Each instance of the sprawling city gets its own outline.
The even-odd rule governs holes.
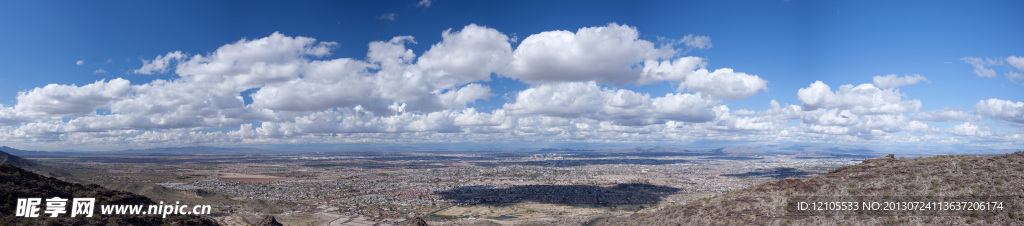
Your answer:
[[[216,216],[220,222],[246,224],[267,215],[278,215],[277,220],[287,224],[333,224],[350,225],[397,224],[418,216],[429,222],[466,222],[498,220],[511,223],[534,223],[555,222],[580,224],[597,217],[618,216],[670,206],[776,179],[819,175],[840,167],[859,163],[869,157],[883,157],[876,153],[851,154],[800,152],[768,152],[752,148],[725,148],[706,150],[660,149],[579,150],[571,149],[540,149],[528,151],[336,152],[276,152],[233,150],[205,151],[199,148],[160,152],[111,152],[75,155],[59,158],[29,158],[73,174],[82,181],[115,187],[147,187],[153,195],[168,197],[187,197],[187,202],[216,204]]]

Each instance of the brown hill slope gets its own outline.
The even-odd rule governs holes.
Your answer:
[[[43,165],[38,163],[31,160],[25,159],[3,151],[0,151],[0,164],[9,164],[19,168],[29,170],[38,174],[54,177],[60,177],[67,178],[70,174],[54,167]],[[0,147],[0,150],[18,150],[3,146],[5,147]]]
[[[2,202],[0,206],[0,225],[219,225],[214,221],[208,218],[196,216],[174,216],[170,215],[165,218],[155,215],[138,216],[124,215],[114,215],[106,216],[100,214],[100,205],[109,204],[155,204],[155,202],[146,197],[127,192],[109,190],[97,185],[84,185],[66,182],[52,177],[43,176],[8,164],[1,164],[0,169],[0,191]],[[40,212],[40,216],[36,218],[27,218],[14,216],[16,206],[18,198],[52,198],[50,197],[73,198],[96,198],[94,216],[90,218],[78,217],[73,218],[66,214],[54,218],[50,218]],[[45,211],[45,205],[40,205],[41,209]]]
[[[686,205],[669,207],[650,213],[636,214],[626,217],[603,219],[596,219],[590,223],[598,225],[827,225],[873,225],[910,224],[967,225],[974,224],[997,225],[1024,225],[1024,151],[1009,154],[980,156],[966,155],[951,155],[909,159],[869,159],[860,164],[839,168],[825,175],[805,179],[791,178],[766,183],[695,201]],[[825,211],[808,214],[796,210],[796,201],[803,196],[828,197],[838,201],[915,201],[928,202],[937,200],[950,201],[1002,201],[1002,211],[903,211]]]

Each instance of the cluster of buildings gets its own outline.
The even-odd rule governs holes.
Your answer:
[[[854,163],[848,159],[804,159],[787,156],[768,155],[737,158],[709,158],[701,156],[647,156],[585,157],[554,153],[513,156],[488,156],[484,154],[404,155],[399,153],[382,157],[304,156],[297,154],[261,157],[235,163],[219,160],[217,164],[136,164],[106,164],[88,165],[84,163],[78,167],[103,168],[108,174],[94,175],[97,179],[149,183],[180,190],[205,190],[229,194],[245,199],[284,200],[299,204],[292,211],[329,211],[335,213],[379,218],[386,217],[425,215],[455,205],[472,205],[482,203],[513,203],[530,202],[575,205],[646,205],[677,204],[689,200],[679,194],[710,194],[742,188],[769,180],[778,175],[752,173],[787,167],[814,174]],[[226,174],[264,176],[289,179],[264,181],[226,180],[219,176]]]

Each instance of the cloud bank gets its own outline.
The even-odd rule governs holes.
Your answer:
[[[369,43],[365,59],[332,56],[339,43],[277,33],[261,38],[239,40],[202,54],[173,51],[147,59],[133,72],[139,76],[171,74],[171,78],[136,84],[123,77],[81,85],[53,84],[19,92],[15,106],[0,106],[0,137],[6,143],[62,148],[68,145],[106,147],[113,145],[140,147],[209,144],[407,143],[494,142],[687,143],[705,139],[762,143],[800,142],[909,144],[913,143],[957,144],[983,141],[994,146],[1022,146],[1019,131],[996,130],[978,121],[984,117],[1015,128],[1024,125],[1024,103],[998,99],[980,100],[971,112],[952,108],[922,112],[922,103],[896,88],[930,81],[922,75],[875,76],[870,83],[833,87],[818,80],[799,90],[773,90],[780,95],[796,95],[799,104],[782,104],[772,99],[767,110],[729,109],[729,101],[742,100],[768,92],[768,81],[758,75],[726,68],[709,68],[705,58],[684,55],[688,48],[711,49],[710,37],[687,35],[672,45],[659,45],[643,39],[638,28],[614,23],[603,26],[540,32],[516,42],[499,30],[474,24],[439,32],[442,40],[418,55],[406,45],[417,44],[414,36],[399,36]],[[486,83],[497,77],[519,80],[528,87],[499,95]],[[989,77],[990,60],[964,58],[980,76]],[[650,95],[634,88],[670,84],[672,91],[663,95]],[[486,111],[476,104],[482,101],[505,101]],[[945,130],[924,122],[953,122],[957,126]],[[1000,60],[1020,69],[1022,58],[1010,57]]]

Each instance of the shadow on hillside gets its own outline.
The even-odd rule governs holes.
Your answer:
[[[795,168],[781,167],[770,169],[764,170],[760,170],[739,174],[724,174],[720,176],[733,177],[743,178],[754,177],[767,177],[775,179],[782,179],[790,177],[806,177],[816,175],[816,174],[810,172],[804,171]]]
[[[482,186],[469,186],[438,192],[441,197],[450,200],[459,205],[468,205],[484,203],[489,204],[503,204],[527,202],[573,205],[623,205],[656,204],[663,198],[679,191],[681,189],[671,187],[634,183],[620,184],[610,187],[605,187],[589,185],[526,185],[503,188],[488,185]]]

